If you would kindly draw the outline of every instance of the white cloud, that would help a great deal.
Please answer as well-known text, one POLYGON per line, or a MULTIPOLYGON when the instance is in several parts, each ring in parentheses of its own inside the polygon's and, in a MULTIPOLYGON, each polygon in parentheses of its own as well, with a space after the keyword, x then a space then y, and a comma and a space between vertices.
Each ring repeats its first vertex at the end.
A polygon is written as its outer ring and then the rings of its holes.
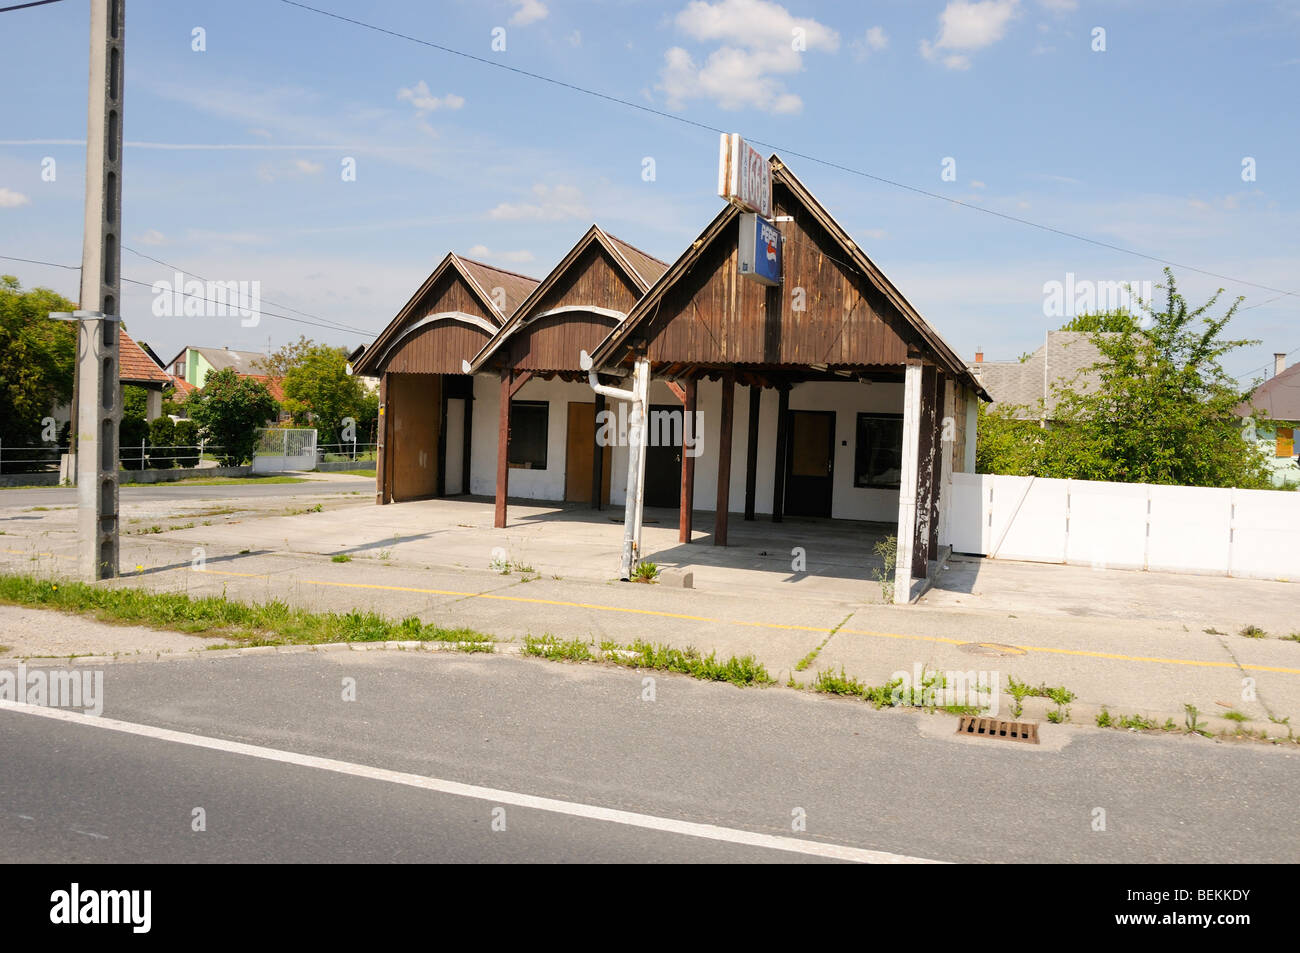
POLYGON ((852 41, 851 46, 855 59, 860 61, 866 58, 870 53, 882 51, 888 47, 889 39, 883 28, 874 25, 862 36, 852 41))
POLYGON ((150 229, 137 237, 136 241, 141 244, 152 246, 158 246, 166 243, 166 235, 155 229, 150 229))
POLYGON ((1010 21, 1017 14, 1019 0, 951 0, 940 15, 940 31, 935 41, 921 40, 920 51, 927 60, 939 59, 948 69, 961 70, 969 68, 971 62, 966 52, 982 49, 995 43, 1002 38, 1010 21))
POLYGON ((511 221, 523 220, 556 221, 572 218, 585 218, 590 217, 580 191, 577 187, 564 185, 550 186, 538 183, 532 187, 533 202, 501 203, 489 212, 489 217, 494 220, 511 221))
POLYGON ((297 171, 303 174, 318 174, 323 168, 322 164, 305 159, 298 159, 294 161, 294 166, 297 171))
POLYGON ((580 30, 575 30, 568 36, 568 41, 572 46, 577 47, 582 45, 582 35, 580 30))
POLYGON ((708 99, 725 109, 755 108, 777 113, 796 113, 802 109, 801 97, 787 91, 779 77, 801 71, 803 50, 837 51, 840 41, 838 33, 812 19, 795 17, 779 4, 765 0, 721 0, 715 3, 693 0, 675 17, 675 27, 699 43, 722 43, 700 64, 684 47, 676 46, 666 51, 657 88, 665 94, 669 108, 682 109, 690 99, 708 99))
POLYGON ((494 252, 487 246, 482 244, 476 244, 469 249, 469 256, 479 259, 486 259, 518 264, 533 262, 536 258, 531 251, 525 250, 494 252))
POLYGON ((28 196, 0 186, 0 208, 13 208, 29 204, 30 200, 28 196))
POLYGON ((1078 4, 1077 0, 1039 0, 1040 4, 1047 9, 1058 14, 1063 13, 1072 12, 1078 8, 1078 4))
POLYGON ((426 113, 442 109, 459 110, 465 103, 465 99, 451 92, 440 98, 433 95, 425 81, 421 80, 413 87, 399 89, 397 95, 398 100, 410 102, 420 114, 426 113))
POLYGON ((517 26, 525 26, 545 18, 549 15, 548 7, 539 0, 510 0, 511 4, 516 8, 516 12, 510 17, 509 24, 517 26))

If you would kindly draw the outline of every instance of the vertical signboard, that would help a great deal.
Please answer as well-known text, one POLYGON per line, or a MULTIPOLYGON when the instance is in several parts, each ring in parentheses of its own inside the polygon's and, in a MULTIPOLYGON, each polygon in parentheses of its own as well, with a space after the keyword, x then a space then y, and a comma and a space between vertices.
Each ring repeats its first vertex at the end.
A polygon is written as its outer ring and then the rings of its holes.
POLYGON ((738 272, 764 284, 773 286, 781 284, 782 264, 782 236, 774 224, 755 213, 745 213, 739 216, 738 272))
POLYGON ((722 133, 720 140, 718 195, 747 211, 756 213, 770 219, 772 212, 772 194, 771 169, 767 159, 738 135, 722 133))

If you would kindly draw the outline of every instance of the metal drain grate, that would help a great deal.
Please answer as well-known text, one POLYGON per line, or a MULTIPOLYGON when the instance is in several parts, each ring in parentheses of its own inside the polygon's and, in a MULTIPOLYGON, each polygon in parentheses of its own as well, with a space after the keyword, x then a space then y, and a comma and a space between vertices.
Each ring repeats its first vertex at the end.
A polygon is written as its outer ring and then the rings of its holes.
POLYGON ((971 736, 1016 741, 1034 744, 1039 743, 1037 722, 1020 722, 1001 719, 975 716, 961 716, 959 723, 957 733, 971 736))

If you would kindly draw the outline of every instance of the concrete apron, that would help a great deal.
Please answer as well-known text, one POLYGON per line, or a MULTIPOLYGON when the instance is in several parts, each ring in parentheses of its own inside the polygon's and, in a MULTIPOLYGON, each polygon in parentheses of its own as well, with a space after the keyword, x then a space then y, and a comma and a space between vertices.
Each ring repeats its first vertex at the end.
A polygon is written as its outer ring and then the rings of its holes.
MULTIPOLYGON (((871 526, 788 519, 785 523, 732 521, 733 547, 713 547, 703 530, 689 547, 676 543, 676 511, 648 510, 644 536, 648 556, 662 565, 690 565, 696 573, 697 591, 612 582, 622 537, 618 511, 514 504, 508 529, 492 530, 492 503, 479 500, 435 500, 384 507, 351 503, 320 513, 256 518, 123 540, 123 566, 145 568, 115 583, 258 601, 276 598, 318 610, 372 609, 394 618, 412 614, 443 625, 467 625, 506 640, 542 634, 624 642, 639 638, 728 655, 756 654, 775 678, 806 683, 827 667, 880 686, 897 670, 996 671, 1004 688, 1009 675, 1032 684, 1063 685, 1076 694, 1070 721, 1090 723, 1102 704, 1114 712, 1183 721, 1185 703, 1197 705, 1203 718, 1233 708, 1249 716, 1248 728, 1270 727, 1269 717, 1300 715, 1300 643, 1206 633, 1207 626, 1227 633, 1252 620, 1276 634, 1295 592, 1288 584, 956 559, 918 606, 869 605, 881 588, 870 578, 871 526), (487 570, 494 552, 513 567, 507 575, 487 570), (207 572, 192 571, 192 549, 203 546, 207 572), (805 572, 792 570, 793 548, 805 548, 805 572), (1253 679, 1253 699, 1243 696, 1243 679, 1253 679), (329 561, 336 552, 354 557, 348 564, 329 561), (799 661, 819 649, 811 664, 796 672, 799 661)), ((8 572, 66 573, 64 543, 53 534, 25 540, 51 557, 5 556, 8 572)), ((1031 698, 1026 714, 1042 718, 1049 705, 1031 698)))

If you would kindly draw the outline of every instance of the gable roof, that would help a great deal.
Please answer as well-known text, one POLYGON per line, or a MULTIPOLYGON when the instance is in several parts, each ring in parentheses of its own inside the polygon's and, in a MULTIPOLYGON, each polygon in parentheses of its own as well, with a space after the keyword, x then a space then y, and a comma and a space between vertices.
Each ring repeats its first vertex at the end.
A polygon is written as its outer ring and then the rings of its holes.
POLYGON ((421 302, 443 277, 450 273, 460 278, 495 326, 499 328, 527 297, 538 283, 536 279, 501 269, 448 252, 393 319, 354 364, 354 373, 369 375, 379 373, 375 366, 385 357, 393 346, 403 335, 407 324, 414 318, 418 320, 417 310, 421 302), (505 297, 505 309, 498 308, 492 290, 501 287, 505 297))
POLYGON ((1300 421, 1300 364, 1296 364, 1275 375, 1254 390, 1249 401, 1238 406, 1236 412, 1244 416, 1253 412, 1252 408, 1266 419, 1281 421, 1300 421))
POLYGON ((1093 332, 1049 331, 1046 336, 1045 343, 1024 360, 985 362, 969 365, 970 370, 992 397, 991 409, 1001 406, 1014 406, 1028 408, 1020 416, 1024 419, 1039 419, 1039 401, 1043 402, 1046 418, 1052 419, 1058 402, 1053 392, 1054 385, 1073 384, 1076 390, 1084 394, 1100 384, 1101 372, 1087 369, 1105 359, 1093 340, 1093 332))
MULTIPOLYGON (((826 232, 852 265, 886 300, 932 351, 948 372, 974 387, 981 396, 988 400, 988 395, 957 354, 915 309, 776 154, 769 158, 774 188, 778 183, 788 189, 794 200, 808 210, 817 224, 826 232)), ((725 231, 739 216, 740 210, 732 204, 722 209, 694 242, 655 282, 633 309, 632 313, 600 344, 592 355, 593 367, 605 366, 626 345, 637 327, 656 312, 665 295, 723 235, 725 231)))
POLYGON ((119 321, 119 380, 128 383, 163 384, 171 383, 172 378, 131 339, 119 321))
MULTIPOLYGON (((642 294, 669 268, 667 264, 604 231, 598 224, 593 224, 544 279, 535 286, 498 333, 468 362, 468 373, 476 373, 516 331, 525 325, 535 308, 557 284, 562 277, 581 260, 585 252, 594 245, 603 249, 611 260, 642 294)), ((627 315, 611 314, 618 321, 624 320, 627 315)), ((602 307, 593 302, 593 310, 602 307)))

